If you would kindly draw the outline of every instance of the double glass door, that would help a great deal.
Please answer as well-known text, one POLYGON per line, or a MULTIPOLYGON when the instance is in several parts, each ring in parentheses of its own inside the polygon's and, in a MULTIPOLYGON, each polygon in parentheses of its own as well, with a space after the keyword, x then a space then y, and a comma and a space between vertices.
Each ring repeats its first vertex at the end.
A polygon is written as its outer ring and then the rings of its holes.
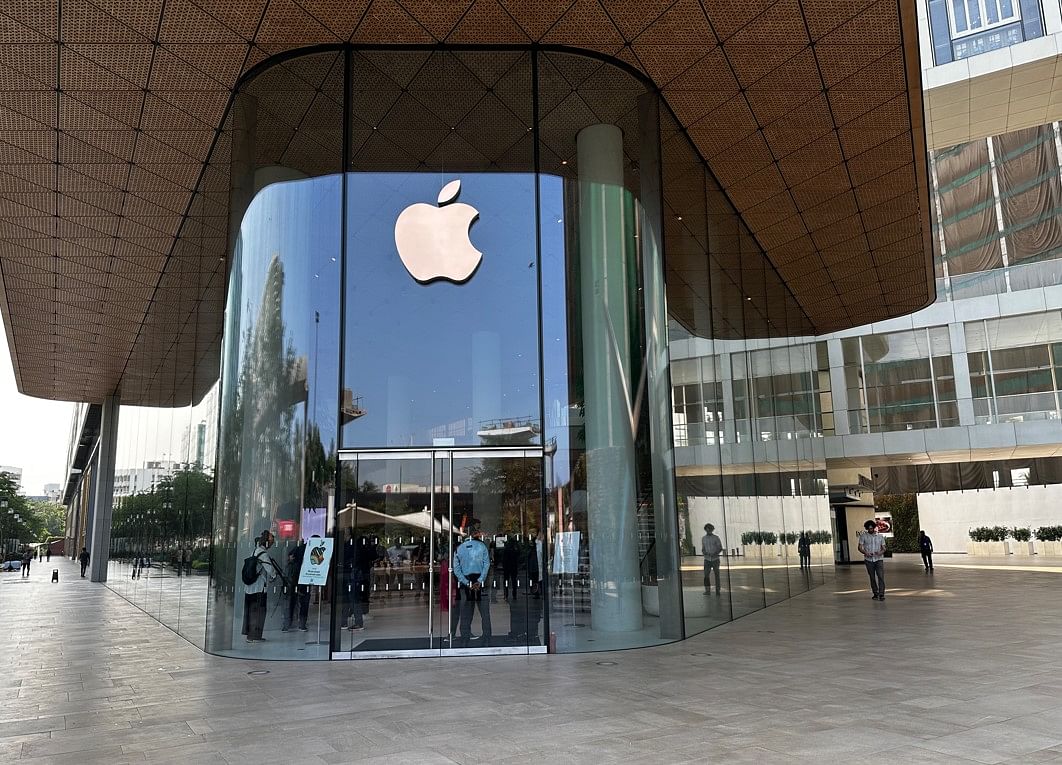
POLYGON ((544 652, 545 553, 543 549, 542 452, 534 449, 464 450, 436 449, 423 451, 346 453, 341 455, 340 489, 335 528, 333 658, 373 658, 381 656, 544 652))

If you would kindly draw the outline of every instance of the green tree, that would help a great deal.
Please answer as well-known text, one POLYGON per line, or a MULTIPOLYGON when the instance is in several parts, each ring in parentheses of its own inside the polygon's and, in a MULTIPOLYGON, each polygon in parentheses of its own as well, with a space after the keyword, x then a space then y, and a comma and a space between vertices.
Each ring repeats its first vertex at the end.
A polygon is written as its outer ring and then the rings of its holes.
POLYGON ((28 500, 30 511, 35 515, 48 538, 56 538, 65 536, 66 526, 66 510, 61 504, 39 500, 28 500))
POLYGON ((894 494, 875 497, 875 506, 878 514, 891 516, 894 536, 888 543, 888 548, 893 552, 908 553, 919 552, 917 533, 919 529, 919 519, 915 494, 894 494))
POLYGON ((46 528, 42 520, 33 510, 29 500, 18 493, 18 487, 13 477, 5 472, 0 472, 0 535, 5 551, 22 544, 40 541, 46 534, 46 528))

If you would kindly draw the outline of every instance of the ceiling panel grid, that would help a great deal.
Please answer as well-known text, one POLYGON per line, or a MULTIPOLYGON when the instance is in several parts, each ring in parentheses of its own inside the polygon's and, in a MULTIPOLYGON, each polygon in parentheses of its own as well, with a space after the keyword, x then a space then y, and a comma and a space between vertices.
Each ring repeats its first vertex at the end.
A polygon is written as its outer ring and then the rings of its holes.
MULTIPOLYGON (((801 310, 809 327, 821 333, 914 310, 932 300, 919 66, 915 40, 913 0, 648 0, 637 4, 619 0, 462 0, 444 3, 421 0, 34 0, 0 12, 0 296, 19 386, 28 395, 96 402, 120 386, 179 399, 188 392, 155 379, 160 373, 183 379, 177 351, 209 356, 220 332, 227 222, 227 176, 220 156, 204 171, 239 76, 271 55, 315 44, 529 44, 578 47, 624 60, 652 80, 720 184, 708 192, 732 202, 747 229, 716 253, 711 245, 728 239, 714 228, 711 205, 666 235, 677 243, 672 282, 691 286, 675 308, 711 303, 710 278, 729 268, 765 317, 779 311, 790 324, 801 310), (742 235, 767 255, 771 273, 742 270, 742 235), (717 266, 686 241, 707 236, 717 266), (768 302, 789 291, 784 311, 768 302)), ((364 167, 384 166, 395 156, 407 162, 413 147, 373 141, 371 111, 437 127, 434 152, 462 156, 469 167, 521 168, 531 148, 520 127, 531 120, 518 93, 527 57, 498 57, 495 82, 481 82, 462 70, 442 72, 446 86, 484 91, 472 112, 452 113, 417 95, 415 77, 428 89, 436 88, 422 62, 404 72, 386 52, 367 52, 358 60, 393 77, 395 88, 364 95, 366 125, 353 124, 355 155, 364 167), (498 125, 493 141, 471 140, 498 125)), ((577 82, 582 110, 623 126, 633 115, 610 113, 608 98, 595 98, 592 83, 577 82)), ((278 161, 307 162, 318 151, 289 124, 278 161)), ((324 86, 297 111, 310 120, 329 119, 342 106, 324 86)), ((543 130, 562 137, 573 105, 542 99, 543 130)), ((560 139, 541 151, 546 170, 574 172, 560 139)), ((587 61, 583 78, 607 78, 601 64, 587 61)), ((691 195, 706 187, 690 182, 691 195)))

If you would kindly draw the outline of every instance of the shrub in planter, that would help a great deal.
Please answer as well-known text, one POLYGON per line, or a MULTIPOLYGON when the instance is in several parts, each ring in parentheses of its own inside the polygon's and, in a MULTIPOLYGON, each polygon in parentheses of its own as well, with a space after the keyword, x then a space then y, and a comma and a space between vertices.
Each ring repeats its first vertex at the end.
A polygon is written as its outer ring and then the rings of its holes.
POLYGON ((1062 526, 1046 526, 1035 529, 1035 535, 1036 539, 1043 541, 1057 542, 1062 541, 1062 526))
POLYGON ((799 538, 799 534, 795 532, 784 532, 784 535, 783 535, 785 543, 791 545, 796 544, 799 538))
POLYGON ((1009 533, 1007 527, 997 526, 989 527, 979 527, 969 530, 970 539, 975 542, 1003 542, 1007 537, 1009 533))
POLYGON ((1010 530, 1010 535, 1013 540, 1020 542, 1028 542, 1031 537, 1031 532, 1029 528, 1022 528, 1016 527, 1010 530))
POLYGON ((760 533, 761 539, 761 543, 765 545, 772 545, 778 543, 778 536, 773 532, 765 531, 760 533))
POLYGON ((1039 553, 1052 556, 1062 556, 1062 526, 1048 526, 1039 528, 1035 530, 1035 535, 1037 539, 1036 546, 1039 553))

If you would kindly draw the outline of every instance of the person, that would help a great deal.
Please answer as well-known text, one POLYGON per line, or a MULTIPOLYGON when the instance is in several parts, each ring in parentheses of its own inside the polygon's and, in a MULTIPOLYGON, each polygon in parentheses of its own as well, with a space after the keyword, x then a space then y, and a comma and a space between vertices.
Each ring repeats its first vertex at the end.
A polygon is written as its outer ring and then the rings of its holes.
POLYGON ((90 555, 86 547, 82 547, 78 557, 81 567, 81 578, 85 578, 90 559, 90 555))
POLYGON ((924 530, 919 530, 918 541, 922 559, 926 572, 933 572, 933 563, 932 558, 933 546, 931 538, 925 534, 924 530))
POLYGON ((520 561, 520 541, 514 536, 509 534, 504 541, 502 549, 503 587, 504 599, 509 601, 509 590, 511 586, 514 600, 518 594, 518 573, 520 561))
POLYGON ((281 629, 285 633, 293 627, 296 608, 298 608, 298 630, 304 632, 308 631, 307 622, 311 591, 309 585, 298 585, 298 580, 307 546, 305 540, 300 540, 299 544, 292 548, 288 553, 287 559, 288 565, 289 595, 287 610, 281 629))
POLYGON ((398 590, 400 598, 403 594, 402 589, 402 574, 398 569, 403 568, 407 560, 407 552, 401 543, 401 538, 396 538, 392 546, 387 548, 386 552, 389 565, 392 569, 391 578, 391 584, 394 589, 398 590))
POLYGON ((531 534, 534 540, 528 551, 527 561, 528 577, 533 595, 533 599, 541 599, 544 566, 543 565, 543 551, 544 537, 543 532, 540 530, 531 534))
POLYGON ((811 550, 811 543, 808 533, 805 531, 801 533, 798 542, 798 551, 800 562, 800 566, 801 570, 810 570, 811 566, 810 558, 811 550))
POLYGON ((715 526, 708 522, 704 527, 705 533, 701 541, 704 571, 703 583, 706 594, 711 594, 710 575, 714 570, 714 576, 717 595, 721 594, 720 577, 720 557, 723 547, 721 540, 714 532, 715 526))
POLYGON ((857 550, 864 555, 864 561, 871 583, 873 594, 873 599, 881 601, 885 599, 884 559, 885 547, 884 537, 876 532, 876 524, 874 520, 867 520, 864 524, 865 531, 859 534, 857 550))
POLYGON ((29 577, 32 559, 32 554, 30 549, 27 545, 23 550, 21 573, 22 577, 29 577))
POLYGON ((459 647, 468 647, 471 635, 471 624, 474 610, 478 608, 482 631, 482 646, 489 646, 491 641, 491 625, 489 609, 489 597, 483 597, 483 589, 489 586, 490 554, 478 522, 474 519, 469 523, 470 535, 456 550, 453 557, 452 569, 461 593, 460 604, 460 630, 459 647))
POLYGON ((266 639, 262 637, 265 622, 267 601, 266 588, 268 584, 281 575, 280 569, 268 554, 268 550, 275 544, 275 537, 270 530, 266 528, 256 540, 256 546, 252 556, 258 559, 258 577, 252 584, 244 585, 245 591, 243 630, 247 642, 262 642, 266 639))
POLYGON ((364 629, 364 616, 368 612, 373 578, 373 569, 378 559, 378 547, 364 536, 359 536, 353 551, 349 574, 350 586, 350 592, 348 596, 351 600, 352 610, 348 628, 352 631, 360 631, 364 629))
POLYGON ((50 544, 46 547, 45 557, 46 555, 46 562, 50 562, 51 553, 50 544))

